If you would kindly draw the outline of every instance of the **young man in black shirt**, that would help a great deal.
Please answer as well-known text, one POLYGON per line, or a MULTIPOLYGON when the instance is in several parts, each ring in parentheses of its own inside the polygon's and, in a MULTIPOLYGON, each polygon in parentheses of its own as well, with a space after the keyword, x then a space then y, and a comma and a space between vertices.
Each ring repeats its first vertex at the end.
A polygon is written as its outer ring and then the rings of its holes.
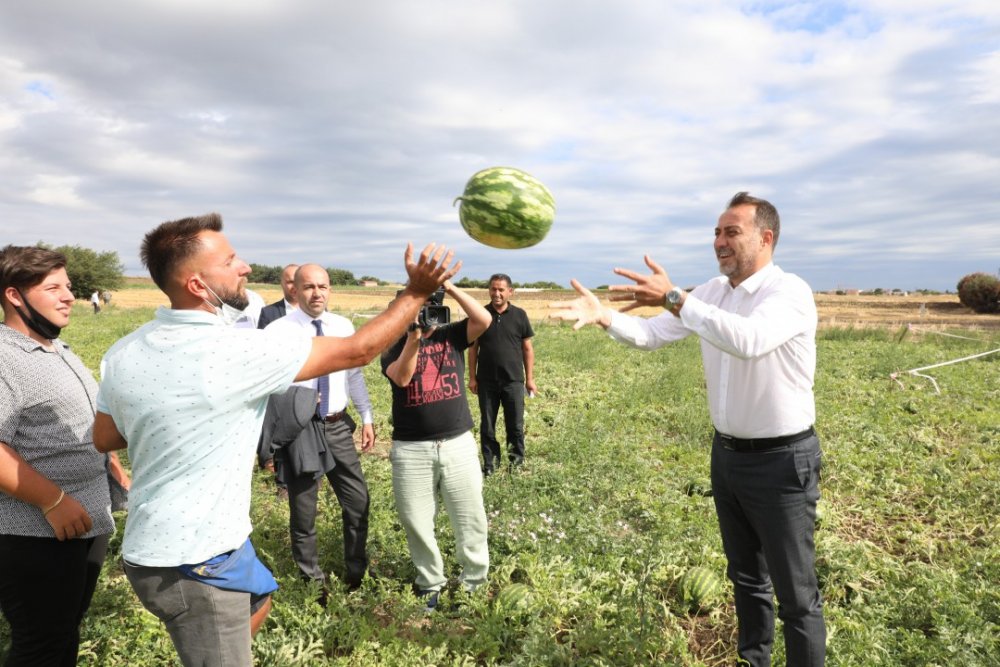
POLYGON ((457 301, 468 316, 465 320, 423 329, 415 323, 407 334, 382 355, 382 370, 392 387, 393 443, 391 453, 395 504, 405 531, 412 561, 417 570, 416 585, 428 611, 436 606, 438 593, 447 581, 441 554, 436 541, 434 526, 439 493, 452 524, 456 541, 456 556, 463 569, 460 579, 467 590, 472 590, 485 583, 489 565, 486 518, 476 442, 471 432, 473 424, 464 388, 464 350, 490 326, 491 318, 484 308, 466 293, 447 280, 444 284, 446 294, 457 301))

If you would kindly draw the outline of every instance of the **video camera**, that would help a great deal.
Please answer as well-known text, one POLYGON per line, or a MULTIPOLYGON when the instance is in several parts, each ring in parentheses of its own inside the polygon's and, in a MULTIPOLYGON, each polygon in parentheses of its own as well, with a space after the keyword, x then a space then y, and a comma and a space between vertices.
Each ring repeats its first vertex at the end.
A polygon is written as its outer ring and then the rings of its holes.
MULTIPOLYGON (((450 307, 443 304, 445 292, 443 287, 439 287, 436 291, 429 296, 419 312, 417 325, 424 331, 427 331, 434 327, 449 323, 451 320, 451 314, 450 307)), ((396 295, 399 296, 403 290, 399 290, 396 295)))

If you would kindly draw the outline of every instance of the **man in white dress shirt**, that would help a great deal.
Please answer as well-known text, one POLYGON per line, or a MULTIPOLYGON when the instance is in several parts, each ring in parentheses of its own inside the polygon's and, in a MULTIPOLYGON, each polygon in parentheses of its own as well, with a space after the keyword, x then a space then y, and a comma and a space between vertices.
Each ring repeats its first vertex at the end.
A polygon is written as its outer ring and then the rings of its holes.
POLYGON ((665 270, 646 255, 651 276, 617 268, 613 271, 637 284, 611 286, 611 300, 630 302, 618 312, 603 306, 592 293, 575 281, 571 281, 580 296, 571 302, 552 304, 557 318, 574 321, 576 330, 591 322, 605 328, 615 340, 649 351, 692 334, 700 336, 710 415, 715 428, 711 458, 712 487, 739 623, 737 654, 753 667, 770 665, 774 631, 773 595, 777 596, 788 665, 811 666, 824 664, 826 634, 815 568, 814 532, 821 456, 819 442, 813 428, 817 314, 813 295, 806 282, 771 263, 780 228, 779 214, 771 203, 742 192, 734 196, 716 225, 714 248, 722 275, 688 292, 675 287, 665 270), (621 314, 639 306, 664 306, 668 311, 649 319, 621 314))
MULTIPOLYGON (((362 451, 370 450, 375 440, 371 404, 361 368, 353 368, 294 384, 315 389, 320 393, 317 417, 323 424, 328 456, 323 456, 325 473, 342 507, 345 572, 345 581, 351 589, 360 586, 368 565, 366 550, 369 514, 369 494, 353 439, 356 424, 346 410, 349 398, 360 415, 362 423, 361 442, 362 451)), ((355 332, 351 320, 327 311, 330 287, 328 272, 317 264, 304 264, 295 271, 293 295, 298 307, 269 325, 268 330, 291 335, 349 337, 355 332)), ((278 481, 287 485, 293 558, 305 578, 323 583, 326 576, 319 565, 316 532, 317 498, 320 484, 314 474, 294 475, 285 456, 287 449, 278 448, 275 454, 275 465, 278 481)))

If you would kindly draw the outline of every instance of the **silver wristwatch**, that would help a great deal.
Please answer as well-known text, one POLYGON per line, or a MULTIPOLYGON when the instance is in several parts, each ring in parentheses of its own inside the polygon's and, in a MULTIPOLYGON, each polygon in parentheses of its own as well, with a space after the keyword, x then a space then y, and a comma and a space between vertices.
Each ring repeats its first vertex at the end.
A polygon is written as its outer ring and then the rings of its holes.
POLYGON ((680 288, 676 286, 665 295, 665 307, 668 309, 672 309, 681 303, 684 292, 680 288))

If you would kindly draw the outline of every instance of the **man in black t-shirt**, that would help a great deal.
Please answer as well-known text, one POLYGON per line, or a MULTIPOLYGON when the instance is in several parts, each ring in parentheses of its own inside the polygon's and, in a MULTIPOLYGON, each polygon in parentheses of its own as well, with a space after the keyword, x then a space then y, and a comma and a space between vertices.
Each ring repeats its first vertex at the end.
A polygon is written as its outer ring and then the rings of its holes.
POLYGON ((490 315, 471 297, 447 280, 443 285, 447 295, 456 300, 468 316, 465 320, 423 330, 415 323, 407 334, 385 352, 381 360, 383 374, 389 379, 392 390, 393 441, 391 453, 394 499, 406 535, 411 557, 417 571, 416 586, 428 612, 436 606, 438 594, 447 581, 441 554, 436 542, 434 526, 438 491, 449 516, 456 539, 456 557, 462 567, 461 582, 467 590, 473 590, 486 582, 489 564, 486 517, 482 495, 482 484, 476 443, 471 432, 473 424, 463 384, 464 370, 464 350, 490 326, 490 315))
POLYGON ((509 302, 514 292, 510 277, 505 274, 494 274, 489 281, 490 304, 486 306, 493 324, 469 349, 469 390, 478 395, 480 411, 480 432, 484 476, 492 475, 500 458, 500 446, 495 436, 496 420, 501 404, 504 412, 509 460, 512 466, 521 465, 525 455, 524 430, 524 405, 525 391, 532 397, 537 390, 533 377, 534 353, 531 339, 534 333, 526 312, 509 302))

